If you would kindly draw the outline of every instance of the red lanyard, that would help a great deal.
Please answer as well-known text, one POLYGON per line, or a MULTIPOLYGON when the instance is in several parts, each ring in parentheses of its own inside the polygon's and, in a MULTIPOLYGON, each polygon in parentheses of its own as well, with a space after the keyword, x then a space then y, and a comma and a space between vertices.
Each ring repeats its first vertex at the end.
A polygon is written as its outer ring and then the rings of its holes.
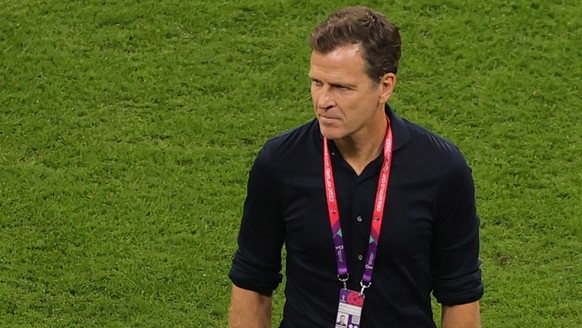
MULTIPOLYGON (((382 168, 380 172, 374 206, 368 250, 363 276, 360 283, 362 288, 361 293, 363 294, 364 289, 371 285, 372 275, 377 252, 378 243, 383 220, 383 216, 389 181, 391 166, 393 146, 393 137, 390 122, 388 119, 388 126, 384 144, 384 160, 382 168)), ((344 287, 346 287, 346 282, 349 277, 341 227, 332 165, 328 147, 328 143, 327 138, 323 137, 323 144, 324 177, 328 211, 335 249, 338 273, 338 279, 344 283, 344 287)))

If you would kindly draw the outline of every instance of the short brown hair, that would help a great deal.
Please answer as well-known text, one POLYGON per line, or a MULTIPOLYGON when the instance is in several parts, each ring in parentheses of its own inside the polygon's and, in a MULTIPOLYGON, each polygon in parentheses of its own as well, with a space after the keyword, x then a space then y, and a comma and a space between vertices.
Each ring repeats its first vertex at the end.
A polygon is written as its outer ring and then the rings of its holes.
POLYGON ((387 73, 397 73, 401 52, 401 40, 397 26, 392 23, 383 15, 367 7, 357 6, 338 10, 317 26, 310 36, 310 44, 313 51, 326 54, 341 46, 353 44, 359 44, 363 52, 363 57, 366 62, 366 73, 372 80, 377 81, 387 73))

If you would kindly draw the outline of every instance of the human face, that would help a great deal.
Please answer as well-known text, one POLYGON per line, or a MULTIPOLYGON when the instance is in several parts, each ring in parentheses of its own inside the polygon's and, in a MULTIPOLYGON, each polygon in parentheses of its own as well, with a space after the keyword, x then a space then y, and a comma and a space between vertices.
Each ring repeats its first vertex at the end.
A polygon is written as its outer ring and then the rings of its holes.
POLYGON ((380 82, 372 81, 365 71, 365 62, 359 45, 348 45, 337 48, 331 52, 324 54, 313 51, 311 55, 310 67, 311 91, 315 114, 320 126, 321 133, 329 139, 353 139, 364 138, 374 135, 377 129, 385 128, 385 119, 384 106, 391 93, 393 84, 390 85, 389 93, 387 93, 387 84, 384 76, 380 82))

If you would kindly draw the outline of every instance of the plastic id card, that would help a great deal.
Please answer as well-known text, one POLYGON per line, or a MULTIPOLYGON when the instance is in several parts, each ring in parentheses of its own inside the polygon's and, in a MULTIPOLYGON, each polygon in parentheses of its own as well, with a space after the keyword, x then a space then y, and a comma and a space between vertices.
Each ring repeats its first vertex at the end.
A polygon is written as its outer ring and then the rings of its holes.
POLYGON ((364 297, 358 291, 354 291, 347 289, 340 289, 340 295, 337 315, 335 324, 335 328, 361 328, 360 322, 363 305, 364 301, 364 297))

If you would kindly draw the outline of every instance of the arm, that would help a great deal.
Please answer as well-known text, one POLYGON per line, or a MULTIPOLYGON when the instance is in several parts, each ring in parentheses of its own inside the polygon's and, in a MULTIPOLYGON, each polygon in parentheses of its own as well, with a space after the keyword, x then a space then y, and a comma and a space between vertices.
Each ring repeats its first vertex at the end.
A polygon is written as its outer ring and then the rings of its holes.
POLYGON ((247 192, 238 239, 239 247, 235 254, 229 276, 233 283, 230 313, 230 328, 271 328, 272 302, 271 292, 276 289, 282 278, 281 271, 281 251, 284 240, 285 229, 281 213, 281 206, 279 195, 276 191, 282 189, 278 184, 278 179, 272 163, 269 159, 269 150, 263 148, 254 163, 249 176, 247 192))
POLYGON ((480 328, 480 312, 479 301, 470 303, 450 306, 443 305, 442 310, 442 328, 480 328))
POLYGON ((230 328, 271 328, 272 301, 272 297, 263 295, 256 292, 244 289, 233 285, 232 292, 232 296, 230 312, 230 328))
POLYGON ((439 214, 435 228, 434 240, 432 253, 434 266, 434 278, 435 284, 433 292, 439 303, 443 305, 442 327, 479 327, 479 305, 478 300, 482 297, 484 290, 481 278, 479 254, 479 218, 476 213, 475 198, 475 191, 471 171, 462 158, 458 158, 444 181, 439 198, 439 214))

